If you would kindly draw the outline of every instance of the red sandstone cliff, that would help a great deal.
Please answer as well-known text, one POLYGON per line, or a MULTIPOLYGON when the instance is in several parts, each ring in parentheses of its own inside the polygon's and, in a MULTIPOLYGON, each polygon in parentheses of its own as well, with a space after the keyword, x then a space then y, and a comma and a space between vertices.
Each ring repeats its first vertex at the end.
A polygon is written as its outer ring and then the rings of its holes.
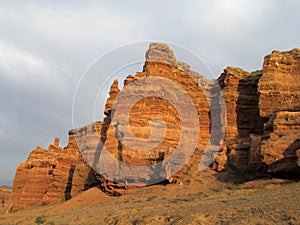
POLYGON ((263 68, 263 75, 258 84, 259 100, 260 114, 267 122, 265 123, 263 140, 260 145, 260 152, 262 156, 262 160, 267 166, 267 172, 276 175, 299 178, 300 172, 299 163, 300 141, 300 65, 300 49, 293 49, 293 50, 286 52, 273 51, 272 54, 265 57, 263 68))
POLYGON ((13 185, 13 191, 12 208, 13 210, 22 208, 32 204, 46 204, 57 201, 70 198, 70 193, 75 165, 78 159, 79 153, 76 149, 62 149, 59 145, 59 139, 55 139, 54 144, 50 145, 47 150, 43 149, 39 147, 31 152, 26 162, 20 164, 17 169, 13 185))
POLYGON ((5 213, 10 205, 11 205, 12 195, 12 190, 7 187, 0 187, 0 197, 1 203, 0 210, 0 214, 3 213, 5 213))
POLYGON ((298 120, 299 116, 300 80, 300 49, 294 49, 288 52, 284 52, 274 51, 264 59, 263 70, 249 73, 237 68, 228 67, 218 79, 226 102, 226 117, 227 119, 225 139, 229 165, 233 166, 240 170, 254 173, 259 172, 260 175, 271 173, 273 175, 299 177, 299 163, 297 167, 300 146, 298 142, 299 134, 299 124, 298 120))
POLYGON ((260 115, 265 118, 269 118, 275 113, 279 111, 300 111, 300 49, 293 49, 293 50, 286 52, 273 51, 272 54, 266 56, 264 60, 263 69, 263 75, 259 81, 258 85, 259 101, 260 111, 260 115))
MULTIPOLYGON (((14 179, 12 209, 19 209, 34 204, 44 204, 70 198, 91 187, 98 186, 107 193, 113 195, 119 195, 136 188, 127 185, 127 181, 138 184, 156 180, 167 179, 171 182, 185 183, 185 181, 196 178, 199 174, 199 165, 207 146, 217 153, 211 167, 220 172, 232 167, 254 176, 270 174, 274 176, 288 176, 299 177, 300 157, 299 135, 300 123, 300 49, 282 53, 277 51, 265 57, 263 70, 250 73, 237 68, 227 67, 218 79, 225 102, 221 102, 222 96, 216 94, 214 83, 194 72, 185 63, 177 62, 172 51, 167 45, 153 43, 146 54, 146 60, 143 71, 126 78, 123 90, 119 90, 118 81, 113 82, 106 104, 104 113, 106 117, 103 122, 97 122, 69 131, 69 145, 63 149, 59 147, 58 140, 46 150, 39 148, 31 152, 26 162, 19 165, 14 179), (185 110, 181 116, 175 107, 163 98, 173 88, 166 82, 164 88, 158 88, 158 83, 153 83, 149 91, 153 96, 142 98, 134 104, 129 113, 129 123, 132 134, 141 139, 147 139, 151 134, 150 129, 161 131, 160 123, 150 120, 157 116, 165 121, 165 137, 152 151, 140 151, 144 146, 139 142, 131 142, 130 147, 121 141, 130 141, 132 136, 122 125, 126 120, 122 113, 118 112, 117 107, 125 110, 128 105, 117 98, 129 88, 125 96, 128 100, 144 91, 148 78, 161 78, 175 83, 188 94, 197 111, 200 131, 192 156, 186 153, 189 149, 182 149, 171 162, 173 167, 182 162, 186 162, 185 166, 175 173, 166 169, 171 165, 159 164, 173 154, 180 140, 182 128, 180 122, 184 120, 191 123, 189 110, 185 110), (99 164, 99 158, 103 152, 103 148, 117 160, 117 164, 99 164), (127 169, 122 162, 128 165, 147 166, 151 169, 143 172, 127 169), (217 130, 212 135, 211 128, 216 125, 225 125, 225 139, 220 142, 223 130, 217 130), (110 180, 100 175, 94 170, 103 171, 118 179, 110 180), (226 119, 219 116, 226 110, 226 119), (152 128, 148 127, 151 121, 152 128)), ((178 98, 179 105, 185 105, 185 101, 178 98)), ((155 136, 151 139, 154 143, 160 138, 155 136)), ((187 136, 187 142, 194 142, 187 136)))
POLYGON ((263 130, 263 121, 259 114, 258 100, 259 101, 257 90, 257 84, 262 75, 261 71, 250 73, 238 68, 227 67, 218 79, 222 90, 226 105, 226 122, 225 141, 227 148, 227 152, 229 164, 236 167, 241 170, 249 170, 256 162, 261 160, 256 157, 251 157, 251 153, 250 149, 252 144, 252 138, 255 135, 261 135, 263 130))

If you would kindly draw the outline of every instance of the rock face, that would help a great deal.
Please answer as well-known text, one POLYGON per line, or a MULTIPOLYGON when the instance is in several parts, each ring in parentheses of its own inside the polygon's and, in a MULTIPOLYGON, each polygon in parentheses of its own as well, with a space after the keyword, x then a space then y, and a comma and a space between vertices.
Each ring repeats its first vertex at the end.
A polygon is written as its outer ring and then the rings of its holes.
POLYGON ((160 62, 160 63, 169 65, 175 67, 177 67, 177 61, 172 50, 165 44, 163 43, 151 43, 147 52, 146 53, 146 61, 149 63, 155 63, 160 62))
MULTIPOLYGON (((46 204, 64 199, 69 199, 72 185, 72 180, 75 167, 79 155, 78 151, 69 148, 67 149, 62 149, 59 145, 59 139, 56 138, 54 143, 49 146, 47 150, 43 149, 39 147, 31 152, 26 162, 20 164, 17 169, 13 185, 13 203, 11 209, 14 210, 22 208, 34 204, 46 204)), ((71 136, 70 141, 70 146, 72 141, 74 141, 71 136)))
POLYGON ((263 75, 259 81, 258 86, 259 98, 260 114, 262 117, 269 118, 275 113, 279 111, 299 111, 300 109, 300 53, 300 49, 293 49, 292 51, 286 52, 273 51, 272 54, 265 57, 263 67, 263 75))
POLYGON ((12 196, 12 190, 6 187, 0 187, 0 197, 1 203, 0 210, 0 214, 5 212, 10 205, 11 204, 12 196))
POLYGON ((274 51, 264 59, 263 71, 263 75, 259 81, 258 85, 259 99, 260 115, 264 118, 265 124, 263 139, 261 143, 260 150, 262 156, 262 160, 267 166, 267 172, 273 174, 282 176, 299 177, 299 159, 297 153, 299 150, 299 126, 300 96, 300 49, 294 49, 288 52, 284 52, 274 51))
POLYGON ((80 152, 77 163, 76 162, 75 166, 72 182, 71 196, 73 197, 82 192, 92 187, 99 186, 101 178, 91 167, 86 161, 92 162, 90 161, 95 157, 94 155, 98 148, 99 148, 100 138, 102 127, 102 122, 98 122, 92 123, 80 128, 69 131, 69 136, 74 140, 74 144, 70 145, 70 143, 68 144, 67 149, 74 149, 74 151, 80 152))
POLYGON ((227 67, 218 79, 220 86, 221 86, 226 105, 226 125, 225 140, 227 148, 228 161, 230 165, 242 170, 248 170, 256 164, 256 159, 250 160, 251 154, 250 147, 251 149, 252 137, 254 135, 261 135, 263 131, 263 119, 260 117, 259 112, 257 86, 258 81, 262 75, 261 71, 250 73, 238 68, 227 67))
POLYGON ((288 52, 283 52, 275 51, 264 58, 263 70, 249 73, 237 68, 228 67, 218 79, 223 93, 226 104, 226 115, 227 121, 225 139, 227 150, 228 161, 229 165, 241 170, 250 172, 271 173, 272 175, 297 176, 299 169, 297 165, 298 158, 297 154, 299 148, 297 138, 299 131, 298 115, 300 100, 300 49, 295 49, 288 52))
MULTIPOLYGON (((102 162, 108 162, 104 165, 95 164, 93 168, 99 168, 100 174, 108 174, 112 178, 101 183, 103 190, 110 194, 115 195, 123 194, 127 183, 135 185, 144 185, 169 179, 174 183, 187 168, 184 168, 180 171, 168 171, 168 168, 173 168, 182 162, 199 167, 199 162, 210 137, 209 130, 210 125, 209 112, 209 102, 202 87, 194 77, 204 78, 191 71, 187 65, 182 63, 177 63, 172 51, 164 44, 151 44, 146 54, 146 61, 143 72, 139 72, 134 76, 127 77, 122 91, 119 90, 117 80, 112 84, 109 97, 106 103, 105 113, 107 116, 104 120, 101 132, 101 138, 102 146, 97 151, 101 152, 102 162), (195 155, 191 161, 187 162, 192 156, 187 154, 185 149, 178 150, 182 129, 193 134, 195 128, 187 102, 186 96, 190 98, 197 115, 196 122, 200 124, 200 134, 195 141, 193 136, 185 135, 185 142, 181 146, 195 142, 196 151, 190 153, 195 155), (168 163, 161 163, 176 151, 179 153, 168 163), (115 160, 105 159, 104 148, 108 154, 113 156, 115 160), (152 120, 158 117, 165 122, 152 120), (160 134, 164 131, 165 135, 160 140, 160 134), (186 122, 186 127, 182 128, 181 123, 186 122), (135 169, 141 166, 145 169, 135 169), (181 112, 179 107, 183 108, 181 112)), ((89 161, 99 162, 100 153, 96 154, 89 161)))
POLYGON ((283 111, 275 114, 267 123, 265 129, 265 135, 262 141, 260 146, 261 152, 263 158, 263 162, 268 166, 267 172, 274 174, 278 174, 283 176, 292 177, 299 177, 300 173, 299 161, 300 141, 300 112, 291 112, 283 111))
POLYGON ((151 43, 146 54, 146 60, 143 71, 127 77, 124 82, 123 89, 119 90, 119 83, 116 79, 111 87, 104 111, 105 117, 103 122, 96 122, 70 131, 68 145, 64 148, 59 147, 59 139, 55 139, 54 143, 46 150, 39 147, 31 152, 26 162, 20 164, 15 175, 11 210, 23 208, 33 204, 45 204, 73 197, 90 188, 97 186, 110 195, 120 195, 136 189, 138 185, 145 185, 164 181, 185 184, 200 176, 199 168, 208 166, 217 171, 223 171, 233 167, 254 177, 269 174, 273 176, 299 177, 300 153, 300 49, 295 49, 289 52, 274 51, 271 55, 266 56, 262 70, 250 73, 238 68, 230 67, 226 68, 217 81, 211 81, 191 70, 189 66, 182 62, 177 62, 172 50, 167 45, 160 43, 151 43), (215 153, 214 161, 211 160, 211 153, 215 153), (221 116, 226 112, 226 117, 221 116))

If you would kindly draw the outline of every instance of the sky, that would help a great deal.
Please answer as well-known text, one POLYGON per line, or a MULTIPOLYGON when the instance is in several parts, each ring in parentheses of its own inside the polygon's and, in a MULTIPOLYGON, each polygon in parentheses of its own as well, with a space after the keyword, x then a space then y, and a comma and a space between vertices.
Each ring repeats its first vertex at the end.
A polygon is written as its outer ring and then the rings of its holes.
MULTIPOLYGON (((40 146, 46 149, 56 136, 61 138, 61 145, 66 146, 69 130, 73 128, 72 117, 73 100, 83 76, 96 59, 121 46, 136 42, 148 41, 174 43, 192 51, 204 60, 213 75, 218 77, 227 66, 239 67, 249 71, 261 69, 264 56, 276 49, 286 51, 300 46, 300 31, 299 27, 300 15, 300 1, 296 0, 198 0, 180 1, 176 0, 130 1, 113 0, 109 1, 29 1, 8 1, 0 0, 0 145, 0 184, 10 184, 19 163, 26 161, 30 151, 40 146)), ((119 76, 127 77, 129 72, 134 72, 141 67, 137 66, 119 76)), ((103 83, 109 78, 101 73, 99 80, 103 83)), ((105 105, 104 97, 98 99, 100 105, 105 105)), ((103 115, 97 115, 97 119, 101 119, 103 115)), ((146 52, 140 52, 143 58, 146 52)))

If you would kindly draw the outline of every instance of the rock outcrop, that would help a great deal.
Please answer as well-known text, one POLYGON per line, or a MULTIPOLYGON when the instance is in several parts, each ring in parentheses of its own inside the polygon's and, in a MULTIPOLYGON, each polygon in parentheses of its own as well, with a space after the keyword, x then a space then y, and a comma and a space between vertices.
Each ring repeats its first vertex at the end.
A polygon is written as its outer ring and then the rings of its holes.
POLYGON ((272 54, 266 56, 264 60, 263 69, 263 75, 259 81, 258 85, 259 99, 260 115, 265 118, 269 118, 275 113, 279 111, 300 111, 300 49, 293 49, 293 50, 286 52, 273 51, 272 54))
POLYGON ((101 182, 101 187, 108 193, 114 195, 123 194, 125 189, 132 188, 125 185, 128 183, 134 186, 158 182, 169 179, 173 182, 183 182, 176 179, 186 171, 187 167, 177 171, 166 171, 170 168, 177 168, 179 164, 195 165, 194 171, 198 171, 199 163, 210 136, 209 102, 202 86, 198 81, 203 77, 191 71, 187 64, 177 63, 172 51, 164 44, 151 44, 146 54, 146 61, 143 72, 139 72, 134 76, 127 77, 122 91, 118 90, 118 82, 114 81, 110 90, 110 95, 106 103, 105 113, 107 116, 104 120, 101 132, 101 146, 88 161, 96 170, 112 179, 101 182), (194 130, 192 114, 186 101, 189 96, 197 115, 196 121, 200 126, 200 134, 195 141, 192 135, 185 135, 185 143, 179 143, 183 131, 193 134, 194 130), (178 145, 187 145, 195 143, 196 151, 190 153, 195 155, 189 163, 191 156, 185 149, 179 149, 178 145), (177 151, 173 160, 167 163, 160 163, 172 155, 177 151), (101 153, 101 162, 106 162, 105 164, 97 165, 101 153), (182 128, 180 124, 184 122, 186 127, 182 128), (110 156, 105 158, 105 150, 110 156), (158 120, 152 120, 158 117, 165 122, 158 120), (110 160, 111 155, 116 160, 110 160), (160 137, 165 132, 164 137, 160 137))
MULTIPOLYGON (((79 152, 72 149, 62 149, 59 145, 59 139, 56 138, 54 143, 49 146, 47 150, 43 149, 39 146, 31 152, 26 162, 20 164, 17 169, 13 185, 13 189, 12 210, 20 209, 33 204, 46 204, 64 199, 69 199, 72 185, 72 180, 75 167, 78 160, 79 152)), ((70 138, 70 142, 75 141, 70 138)))
POLYGON ((167 45, 160 43, 151 43, 146 54, 146 61, 142 72, 137 72, 135 76, 129 75, 124 82, 123 89, 119 90, 119 83, 116 79, 111 87, 104 111, 105 117, 102 122, 96 122, 70 131, 68 145, 64 148, 59 147, 59 138, 46 150, 39 147, 31 152, 26 162, 20 164, 15 175, 13 190, 12 209, 16 210, 34 204, 45 204, 73 197, 90 188, 97 186, 109 195, 120 195, 135 190, 137 186, 163 182, 186 184, 199 176, 201 168, 209 165, 218 172, 233 168, 255 177, 268 175, 290 177, 299 177, 300 159, 300 49, 295 49, 289 52, 274 51, 271 55, 266 56, 262 70, 249 73, 241 69, 232 67, 226 68, 217 81, 211 81, 191 70, 189 66, 182 62, 177 62, 173 52, 167 45), (221 117, 226 111, 226 117, 221 117))
POLYGON ((226 104, 226 115, 227 121, 225 139, 227 149, 228 163, 240 170, 259 174, 270 173, 275 176, 279 175, 290 176, 298 176, 299 167, 297 165, 298 157, 297 152, 299 148, 297 138, 299 134, 298 114, 300 102, 300 49, 295 49, 288 52, 284 52, 274 51, 264 59, 263 70, 249 73, 237 68, 228 67, 218 79, 223 93, 226 104))
POLYGON ((177 61, 172 50, 165 44, 163 43, 151 43, 146 53, 146 61, 150 63, 155 63, 155 64, 159 62, 160 63, 175 67, 177 67, 177 61))
POLYGON ((297 165, 299 154, 297 156, 297 151, 299 151, 299 134, 300 88, 300 49, 293 49, 293 50, 286 52, 273 51, 272 54, 265 57, 263 67, 263 75, 258 83, 260 115, 264 118, 265 123, 264 134, 260 147, 260 152, 262 157, 262 161, 267 165, 267 172, 276 175, 288 177, 299 177, 299 164, 297 165))
POLYGON ((1 202, 0 209, 0 214, 3 213, 5 213, 7 209, 11 204, 12 196, 12 190, 10 188, 3 186, 5 187, 0 187, 0 198, 1 202))
POLYGON ((229 164, 241 170, 251 170, 253 166, 255 166, 257 159, 250 160, 251 154, 250 150, 253 140, 253 135, 261 135, 263 131, 263 120, 259 114, 259 108, 258 104, 259 100, 257 90, 257 85, 258 81, 262 75, 262 71, 258 71, 251 73, 247 72, 239 68, 227 67, 218 79, 226 104, 226 126, 225 137, 224 139, 227 146, 227 155, 229 164))
POLYGON ((263 75, 258 83, 259 100, 260 114, 266 122, 265 125, 264 137, 261 143, 260 150, 262 156, 262 160, 267 166, 267 172, 275 175, 291 177, 299 177, 299 137, 300 89, 300 49, 293 49, 293 50, 286 52, 273 51, 272 54, 265 57, 263 67, 263 75))
POLYGON ((99 148, 100 143, 100 138, 102 126, 103 123, 98 121, 99 122, 92 123, 80 128, 69 131, 69 136, 74 138, 74 145, 70 146, 70 142, 66 149, 73 149, 80 152, 77 163, 75 165, 74 173, 73 177, 72 182, 71 196, 73 197, 82 192, 92 187, 99 186, 100 184, 101 176, 94 171, 91 167, 92 164, 88 164, 87 162, 92 162, 95 158, 95 154, 99 148))
POLYGON ((270 173, 280 175, 286 177, 299 177, 300 173, 299 161, 300 141, 300 112, 294 112, 282 111, 273 115, 270 119, 266 124, 265 129, 265 135, 260 145, 260 148, 263 162, 267 165, 267 172, 270 173))

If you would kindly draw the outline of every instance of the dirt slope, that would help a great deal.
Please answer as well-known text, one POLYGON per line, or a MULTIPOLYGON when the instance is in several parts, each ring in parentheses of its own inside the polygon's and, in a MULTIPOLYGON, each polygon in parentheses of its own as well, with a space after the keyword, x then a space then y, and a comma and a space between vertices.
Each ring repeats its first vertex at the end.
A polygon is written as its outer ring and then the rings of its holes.
POLYGON ((148 187, 120 197, 111 197, 104 195, 98 188, 93 188, 68 201, 53 205, 22 210, 6 215, 0 216, 0 224, 46 224, 50 225, 75 224, 300 224, 300 183, 277 179, 252 181, 239 185, 232 183, 224 183, 216 179, 208 174, 208 178, 194 182, 188 185, 159 185, 148 187))

